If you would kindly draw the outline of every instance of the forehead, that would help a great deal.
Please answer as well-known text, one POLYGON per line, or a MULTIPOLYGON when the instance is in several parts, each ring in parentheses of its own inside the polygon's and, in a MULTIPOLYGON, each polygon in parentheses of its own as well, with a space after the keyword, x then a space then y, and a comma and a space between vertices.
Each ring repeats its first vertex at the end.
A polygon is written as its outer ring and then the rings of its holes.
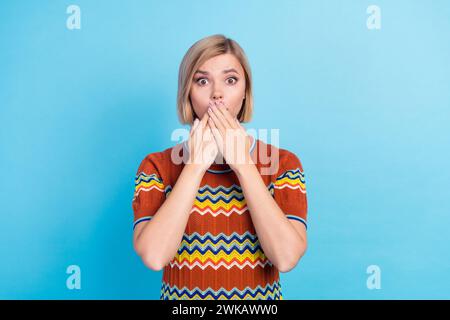
POLYGON ((241 74, 243 74, 243 68, 238 59, 234 55, 230 54, 222 54, 211 58, 205 61, 199 68, 199 70, 207 71, 213 73, 219 73, 226 69, 230 69, 233 68, 237 70, 241 74))

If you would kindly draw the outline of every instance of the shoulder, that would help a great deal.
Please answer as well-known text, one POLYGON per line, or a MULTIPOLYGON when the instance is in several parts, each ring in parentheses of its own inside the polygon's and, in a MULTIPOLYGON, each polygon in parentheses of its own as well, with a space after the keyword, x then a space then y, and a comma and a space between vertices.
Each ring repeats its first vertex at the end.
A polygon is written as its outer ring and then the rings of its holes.
POLYGON ((141 160, 138 171, 143 172, 148 171, 148 172, 156 170, 161 172, 164 171, 169 170, 172 163, 171 159, 172 159, 174 151, 178 150, 182 144, 177 144, 177 145, 166 149, 161 151, 151 152, 149 153, 141 160))
POLYGON ((294 170, 298 169, 303 172, 303 166, 299 156, 294 152, 284 148, 280 148, 271 144, 267 144, 263 142, 259 143, 259 147, 265 148, 266 151, 262 152, 265 153, 271 158, 269 162, 271 167, 278 173, 282 173, 288 170, 294 170))
POLYGON ((286 149, 279 149, 280 151, 280 165, 285 168, 290 169, 298 169, 303 172, 303 167, 300 159, 298 155, 295 153, 286 149))

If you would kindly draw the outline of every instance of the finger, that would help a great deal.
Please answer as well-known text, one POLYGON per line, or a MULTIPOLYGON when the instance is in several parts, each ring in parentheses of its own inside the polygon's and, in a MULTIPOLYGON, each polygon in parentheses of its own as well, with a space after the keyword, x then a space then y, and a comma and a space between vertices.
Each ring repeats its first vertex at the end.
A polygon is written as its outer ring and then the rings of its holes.
POLYGON ((198 149, 200 144, 201 144, 201 139, 200 139, 202 131, 201 124, 201 120, 197 119, 197 122, 193 128, 192 133, 190 137, 193 141, 193 146, 195 149, 196 150, 198 149))
POLYGON ((224 139, 228 140, 228 136, 226 135, 230 135, 230 137, 233 137, 237 132, 235 131, 239 129, 238 128, 232 119, 231 122, 233 122, 233 125, 231 125, 229 120, 227 120, 225 116, 221 111, 220 109, 222 109, 222 111, 225 107, 225 105, 221 104, 217 109, 217 110, 216 114, 219 119, 221 119, 223 125, 226 127, 223 134, 224 139))
POLYGON ((221 101, 217 109, 220 113, 222 115, 223 119, 225 119, 231 128, 237 129, 236 123, 235 123, 234 119, 235 119, 231 114, 228 109, 223 102, 224 101, 221 101))
POLYGON ((197 117, 194 121, 193 126, 194 131, 195 129, 198 125, 200 121, 197 117))
POLYGON ((210 112, 210 116, 215 116, 216 123, 220 129, 225 129, 231 126, 220 111, 220 110, 218 109, 222 107, 218 105, 220 104, 214 104, 212 108, 211 107, 212 112, 210 112), (219 120, 219 124, 218 122, 219 120))
POLYGON ((222 145, 223 138, 221 134, 219 129, 216 126, 213 121, 208 121, 208 124, 210 128, 212 134, 215 140, 218 145, 222 145))
POLYGON ((219 119, 217 114, 215 110, 214 112, 214 107, 213 107, 209 109, 211 111, 208 111, 210 116, 210 122, 213 122, 216 128, 220 130, 222 134, 225 134, 226 127, 224 125, 220 119, 219 119))
POLYGON ((206 125, 207 127, 207 122, 209 118, 209 115, 206 113, 205 113, 199 123, 198 127, 198 131, 202 132, 203 130, 204 132, 206 125))
POLYGON ((240 128, 236 125, 236 122, 232 119, 235 119, 228 110, 226 110, 225 104, 221 103, 220 103, 218 107, 216 108, 216 112, 214 112, 214 114, 221 122, 224 128, 225 129, 222 129, 223 133, 222 134, 224 138, 225 138, 228 133, 233 136, 238 132, 234 132, 240 128))
POLYGON ((202 122, 206 122, 202 119, 196 119, 197 121, 197 125, 196 123, 195 128, 193 128, 191 136, 194 140, 195 142, 195 144, 197 147, 200 142, 201 144, 201 138, 203 129, 202 126, 202 122))
POLYGON ((211 126, 210 128, 209 123, 207 123, 207 124, 204 131, 203 138, 205 140, 211 140, 212 133, 211 130, 211 126))
POLYGON ((202 118, 200 122, 201 123, 204 128, 208 120, 209 116, 209 114, 207 113, 205 113, 202 118))
POLYGON ((198 118, 196 118, 193 123, 190 130, 190 135, 192 135, 192 133, 196 130, 196 126, 197 127, 199 122, 198 118))

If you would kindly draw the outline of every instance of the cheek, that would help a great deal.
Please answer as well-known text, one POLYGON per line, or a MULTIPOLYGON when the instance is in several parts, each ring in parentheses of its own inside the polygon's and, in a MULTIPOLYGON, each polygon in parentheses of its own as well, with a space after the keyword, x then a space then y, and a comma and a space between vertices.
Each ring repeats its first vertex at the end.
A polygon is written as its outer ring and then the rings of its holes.
POLYGON ((230 106, 236 115, 240 110, 241 106, 242 106, 243 98, 245 95, 245 86, 241 85, 241 86, 230 89, 228 97, 229 97, 228 102, 230 106))
POLYGON ((192 87, 190 92, 191 98, 196 100, 197 101, 209 101, 209 96, 210 94, 208 89, 207 88, 203 88, 195 87, 196 86, 192 87))
POLYGON ((192 104, 192 106, 196 114, 200 117, 204 116, 203 115, 207 110, 209 100, 209 96, 202 91, 203 90, 198 90, 192 89, 190 92, 190 97, 192 104))

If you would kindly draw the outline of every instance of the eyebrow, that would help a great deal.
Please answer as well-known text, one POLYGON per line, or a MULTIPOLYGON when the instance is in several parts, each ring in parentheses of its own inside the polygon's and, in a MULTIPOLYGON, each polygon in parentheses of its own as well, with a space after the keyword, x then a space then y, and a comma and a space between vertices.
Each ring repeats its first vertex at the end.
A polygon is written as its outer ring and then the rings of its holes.
MULTIPOLYGON (((231 69, 226 69, 222 71, 223 74, 230 73, 230 72, 234 72, 238 74, 240 73, 238 72, 233 68, 229 68, 231 69)), ((207 75, 209 74, 209 72, 200 70, 198 70, 194 73, 199 73, 207 75)))

